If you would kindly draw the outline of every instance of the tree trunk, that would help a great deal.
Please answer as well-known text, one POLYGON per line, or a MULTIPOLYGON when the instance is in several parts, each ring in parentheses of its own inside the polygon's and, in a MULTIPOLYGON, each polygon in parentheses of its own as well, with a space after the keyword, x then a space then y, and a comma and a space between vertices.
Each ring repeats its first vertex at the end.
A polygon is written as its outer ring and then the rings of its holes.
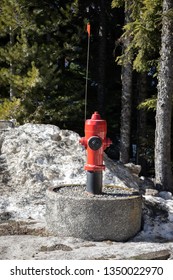
MULTIPOLYGON (((14 87, 11 81, 10 82, 10 90, 9 92, 10 96, 10 100, 13 100, 14 95, 15 97, 14 87)), ((10 25, 10 33, 9 31, 10 39, 10 46, 13 47, 14 45, 14 34, 10 25)), ((10 64, 10 72, 12 77, 15 73, 14 69, 14 65, 11 59, 10 64)))
POLYGON ((122 82, 122 89, 121 108, 121 120, 120 139, 120 161, 123 163, 128 163, 129 161, 130 147, 130 142, 131 122, 131 103, 132 83, 132 66, 129 62, 126 66, 122 66, 122 76, 121 74, 122 82))
MULTIPOLYGON (((121 78, 122 82, 122 88, 121 109, 121 117, 120 138, 120 162, 125 163, 129 162, 130 146, 130 142, 131 122, 131 107, 132 87, 132 71, 133 71, 131 62, 128 62, 121 66, 123 67, 122 68, 121 78)), ((131 21, 130 20, 130 12, 129 3, 128 5, 126 1, 125 8, 125 24, 126 24, 131 21)), ((123 52, 125 53, 131 40, 130 37, 125 37, 123 43, 123 52)))
POLYGON ((156 116, 155 146, 155 173, 156 185, 159 189, 171 191, 173 192, 173 180, 171 166, 171 122, 172 104, 173 82, 173 77, 172 79, 173 71, 173 48, 172 50, 173 42, 173 18, 169 13, 170 9, 173 9, 173 0, 163 0, 163 6, 162 29, 162 40, 161 49, 160 68, 158 80, 159 80, 158 87, 158 94, 156 116))
MULTIPOLYGON (((142 109, 141 109, 137 111, 137 150, 136 163, 139 164, 141 156, 143 158, 145 158, 146 138, 146 132, 147 134, 146 127, 146 110, 142 109)), ((138 75, 137 87, 138 91, 138 105, 142 102, 147 98, 147 77, 146 73, 141 73, 139 74, 138 75)))
POLYGON ((98 90, 97 96, 98 104, 98 110, 99 112, 102 116, 103 118, 105 111, 105 107, 104 103, 105 95, 105 72, 106 54, 106 10, 106 5, 104 0, 101 0, 100 3, 100 17, 99 40, 99 62, 98 73, 99 77, 98 90))

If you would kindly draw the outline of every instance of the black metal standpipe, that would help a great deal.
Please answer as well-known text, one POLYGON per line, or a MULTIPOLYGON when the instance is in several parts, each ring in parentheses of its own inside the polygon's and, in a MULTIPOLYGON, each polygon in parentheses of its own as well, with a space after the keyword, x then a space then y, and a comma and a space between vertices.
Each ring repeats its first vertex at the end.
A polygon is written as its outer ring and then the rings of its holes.
POLYGON ((101 194, 102 192, 102 171, 92 172, 94 171, 87 171, 87 180, 86 191, 93 194, 101 194))

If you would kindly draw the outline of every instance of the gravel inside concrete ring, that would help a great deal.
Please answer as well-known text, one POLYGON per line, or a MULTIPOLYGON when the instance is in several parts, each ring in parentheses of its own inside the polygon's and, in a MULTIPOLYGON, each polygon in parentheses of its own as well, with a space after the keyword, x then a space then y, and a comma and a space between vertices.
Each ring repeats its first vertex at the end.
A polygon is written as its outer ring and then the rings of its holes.
POLYGON ((133 190, 126 188, 124 188, 116 186, 104 186, 102 189, 102 193, 100 194, 92 194, 87 192, 86 190, 86 186, 84 185, 63 185, 65 186, 60 186, 56 188, 53 189, 53 191, 59 194, 72 197, 81 198, 91 198, 91 197, 99 199, 112 199, 123 198, 123 200, 126 196, 128 198, 133 197, 140 194, 135 190, 133 190))

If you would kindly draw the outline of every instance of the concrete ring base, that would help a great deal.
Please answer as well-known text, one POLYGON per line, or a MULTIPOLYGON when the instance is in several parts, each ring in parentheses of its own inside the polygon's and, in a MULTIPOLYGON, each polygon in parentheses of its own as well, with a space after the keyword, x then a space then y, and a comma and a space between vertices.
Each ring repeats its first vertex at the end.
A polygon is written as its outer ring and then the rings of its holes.
POLYGON ((88 240, 100 241, 104 240, 125 241, 134 236, 140 231, 141 227, 142 201, 141 196, 139 195, 120 196, 112 198, 107 197, 104 199, 89 195, 80 197, 73 195, 65 195, 59 192, 57 187, 55 188, 49 188, 46 192, 46 218, 48 229, 57 236, 63 237, 67 237, 71 236, 76 238, 80 238, 88 240))

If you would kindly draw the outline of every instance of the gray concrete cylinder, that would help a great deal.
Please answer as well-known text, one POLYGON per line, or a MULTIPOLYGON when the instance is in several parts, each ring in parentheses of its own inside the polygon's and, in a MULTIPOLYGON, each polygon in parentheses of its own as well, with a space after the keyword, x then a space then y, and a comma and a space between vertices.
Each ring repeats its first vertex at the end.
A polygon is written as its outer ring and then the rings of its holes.
POLYGON ((99 241, 104 240, 125 241, 137 234, 141 228, 142 200, 140 195, 131 193, 131 195, 114 197, 107 195, 92 195, 86 194, 80 197, 77 195, 64 194, 60 192, 62 186, 58 188, 49 188, 46 192, 46 218, 48 229, 56 235, 62 237, 66 237, 70 236, 83 239, 99 241))

